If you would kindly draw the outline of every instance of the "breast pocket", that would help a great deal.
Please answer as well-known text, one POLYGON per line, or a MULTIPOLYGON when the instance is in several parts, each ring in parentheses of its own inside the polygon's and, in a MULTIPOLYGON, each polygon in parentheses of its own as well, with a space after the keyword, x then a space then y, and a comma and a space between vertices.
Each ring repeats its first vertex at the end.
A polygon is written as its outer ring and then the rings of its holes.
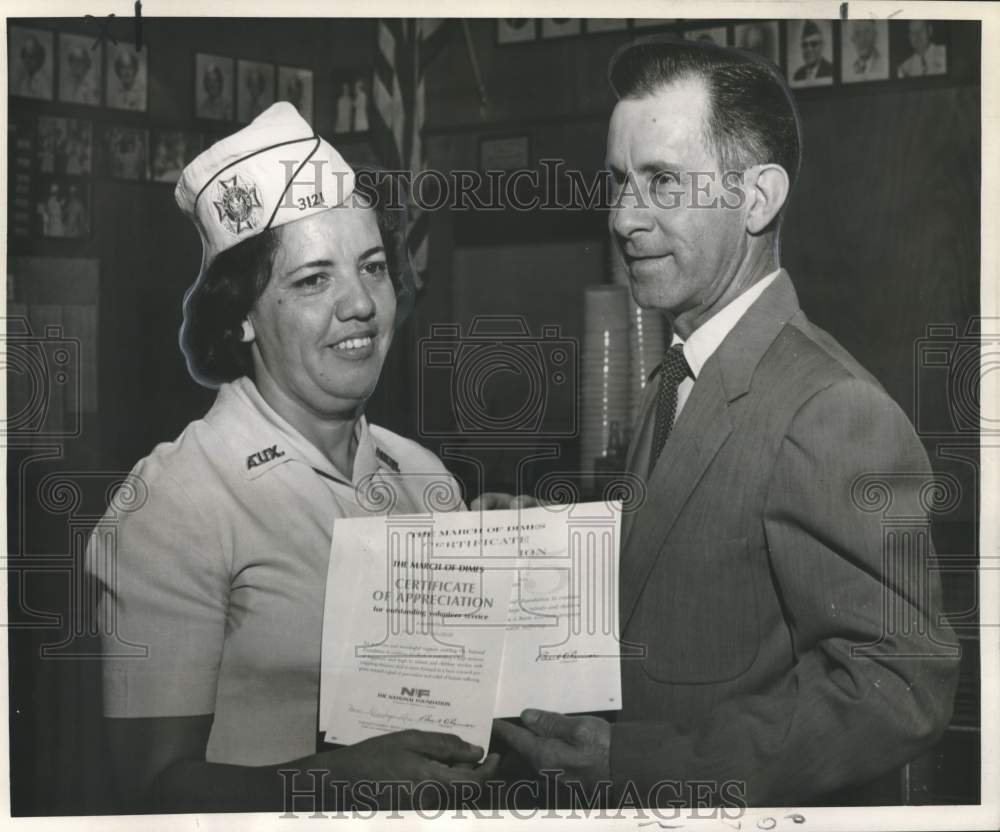
POLYGON ((647 651, 642 670, 653 680, 666 683, 718 683, 736 678, 748 670, 757 655, 759 642, 755 571, 750 561, 747 539, 666 544, 662 549, 645 587, 629 629, 634 634, 630 639, 645 643, 647 651))

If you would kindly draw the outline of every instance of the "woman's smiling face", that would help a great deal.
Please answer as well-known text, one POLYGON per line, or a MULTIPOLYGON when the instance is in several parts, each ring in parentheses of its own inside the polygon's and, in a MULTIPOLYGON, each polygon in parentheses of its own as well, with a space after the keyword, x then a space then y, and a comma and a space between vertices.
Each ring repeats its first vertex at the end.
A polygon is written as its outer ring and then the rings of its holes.
POLYGON ((392 338, 396 305, 395 292, 375 211, 352 199, 343 205, 276 228, 279 242, 268 283, 249 314, 254 336, 252 351, 257 383, 263 391, 273 386, 279 394, 321 418, 356 412, 374 391, 392 338))

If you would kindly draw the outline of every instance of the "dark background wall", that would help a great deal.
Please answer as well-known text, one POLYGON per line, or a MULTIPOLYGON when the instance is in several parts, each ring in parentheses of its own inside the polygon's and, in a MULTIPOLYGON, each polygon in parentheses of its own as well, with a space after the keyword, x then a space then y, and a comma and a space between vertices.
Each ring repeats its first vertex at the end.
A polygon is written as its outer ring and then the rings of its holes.
MULTIPOLYGON (((978 24, 952 24, 947 77, 799 91, 806 159, 785 227, 782 255, 808 315, 835 336, 873 372, 915 421, 946 422, 948 393, 942 375, 918 363, 918 353, 929 324, 953 326, 959 335, 979 310, 980 53, 978 24)), ((102 512, 106 483, 205 411, 214 395, 191 382, 176 344, 181 297, 196 275, 201 253, 196 234, 176 208, 170 184, 115 181, 92 178, 92 234, 84 242, 32 240, 12 248, 15 255, 97 259, 97 341, 89 346, 97 368, 97 408, 85 416, 80 437, 57 445, 45 460, 39 448, 12 452, 9 474, 11 554, 74 553, 74 543, 102 512), (83 483, 81 504, 39 506, 39 486, 55 470, 83 483)), ((583 285, 606 279, 604 218, 590 213, 497 219, 443 211, 432 216, 429 284, 411 320, 401 330, 369 413, 373 421, 417 437, 418 344, 435 323, 469 323, 479 297, 505 298, 535 324, 556 321, 570 337, 581 333, 583 285)), ((490 102, 482 111, 461 31, 456 31, 428 75, 426 142, 430 166, 440 169, 477 168, 483 136, 528 135, 532 159, 557 158, 587 173, 602 167, 606 125, 613 101, 605 80, 607 60, 628 32, 497 47, 493 20, 469 20, 470 32, 490 102)), ((345 70, 371 71, 377 30, 372 20, 145 20, 143 38, 149 49, 149 109, 145 115, 10 98, 11 120, 53 113, 112 123, 192 129, 222 134, 228 126, 194 119, 194 53, 207 52, 314 69, 316 129, 332 135, 336 78, 345 70)), ((98 722, 99 685, 94 662, 38 658, 41 645, 58 641, 70 624, 12 629, 13 811, 26 814, 100 811, 108 806, 98 722)), ((978 792, 978 667, 974 609, 966 629, 966 663, 954 727, 935 752, 912 768, 908 800, 976 801, 978 792)), ((953 430, 925 436, 934 466, 957 481, 961 499, 936 518, 935 539, 941 553, 976 554, 978 450, 975 440, 953 430)), ((33 575, 12 581, 12 610, 66 611, 67 575, 33 575)), ((947 577, 949 605, 955 611, 974 607, 974 582, 966 575, 947 577)), ((335 143, 352 162, 372 162, 374 153, 364 137, 335 143)), ((80 20, 25 21, 41 28, 88 33, 94 28, 80 20)), ((500 470, 487 487, 511 487, 500 470)), ((130 24, 122 19, 115 32, 129 39, 130 24)), ((30 302, 22 286, 14 302, 30 302)))

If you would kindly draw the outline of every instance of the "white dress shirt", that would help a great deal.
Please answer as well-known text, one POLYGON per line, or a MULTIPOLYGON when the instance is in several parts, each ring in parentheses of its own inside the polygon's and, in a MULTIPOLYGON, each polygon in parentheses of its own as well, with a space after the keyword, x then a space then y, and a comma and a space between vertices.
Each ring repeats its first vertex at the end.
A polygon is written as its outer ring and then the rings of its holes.
POLYGON ((780 273, 776 270, 759 281, 736 298, 699 327, 684 341, 674 332, 671 345, 683 344, 683 352, 691 371, 691 375, 679 384, 675 422, 686 402, 697 378, 705 363, 721 344, 725 338, 754 302, 780 273))

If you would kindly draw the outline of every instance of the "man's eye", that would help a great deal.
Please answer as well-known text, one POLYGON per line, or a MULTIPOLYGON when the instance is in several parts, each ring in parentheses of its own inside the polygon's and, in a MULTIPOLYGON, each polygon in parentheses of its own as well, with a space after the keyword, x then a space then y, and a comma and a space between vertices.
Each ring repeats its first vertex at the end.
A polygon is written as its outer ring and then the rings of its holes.
POLYGON ((365 274, 378 277, 386 275, 388 272, 387 262, 383 261, 372 261, 361 266, 362 270, 365 274))
POLYGON ((653 183, 654 187, 662 187, 677 184, 679 181, 679 176, 677 172, 666 170, 658 172, 653 179, 653 183))

